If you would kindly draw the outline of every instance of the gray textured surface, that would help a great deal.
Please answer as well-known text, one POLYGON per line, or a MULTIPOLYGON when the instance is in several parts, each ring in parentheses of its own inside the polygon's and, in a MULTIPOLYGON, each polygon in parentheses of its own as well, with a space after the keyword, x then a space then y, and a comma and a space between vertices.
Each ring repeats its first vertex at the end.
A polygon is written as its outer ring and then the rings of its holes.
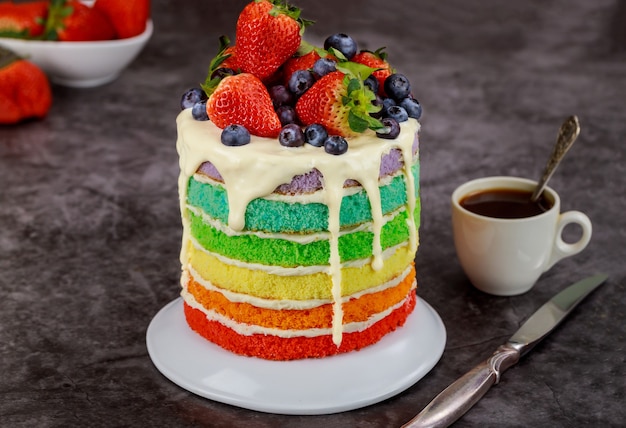
POLYGON ((46 121, 0 128, 0 425, 4 427, 108 426, 227 427, 399 427, 455 378, 489 355, 531 312, 568 283, 600 270, 610 274, 610 281, 586 300, 554 334, 503 376, 502 381, 455 426, 621 426, 626 418, 625 321, 625 227, 626 45, 626 2, 617 0, 473 1, 313 2, 301 2, 307 17, 317 21, 307 37, 316 43, 332 32, 349 32, 364 48, 387 46, 392 62, 412 80, 416 95, 425 107, 421 148, 423 216, 417 264, 421 295, 442 317, 449 336, 442 360, 425 378, 405 392, 374 406, 335 415, 302 417, 258 413, 202 399, 172 384, 155 369, 145 349, 145 331, 153 315, 178 294, 180 224, 176 186, 175 117, 181 92, 202 80, 219 35, 231 31, 244 1, 153 1, 155 35, 139 59, 115 83, 88 91, 54 87, 54 106, 46 121), (595 227, 588 250, 553 267, 530 293, 517 297, 499 298, 480 293, 467 282, 454 256, 448 199, 455 186, 474 177, 503 174, 538 178, 562 120, 571 113, 579 116, 583 132, 550 184, 561 194, 564 209, 585 210, 595 227))

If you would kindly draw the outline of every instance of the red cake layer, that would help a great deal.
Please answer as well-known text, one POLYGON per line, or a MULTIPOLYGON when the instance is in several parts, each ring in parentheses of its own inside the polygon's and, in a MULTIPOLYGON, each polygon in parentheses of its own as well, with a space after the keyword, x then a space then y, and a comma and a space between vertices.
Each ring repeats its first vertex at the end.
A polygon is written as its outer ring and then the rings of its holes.
POLYGON ((403 325, 416 304, 416 293, 412 290, 405 304, 392 312, 384 318, 363 331, 343 334, 341 344, 338 348, 333 342, 332 335, 328 335, 313 337, 298 337, 286 338, 269 335, 256 334, 248 336, 238 334, 233 330, 216 321, 208 320, 205 314, 201 311, 192 307, 185 303, 184 310, 187 322, 192 329, 208 340, 230 351, 241 355, 252 356, 273 360, 290 360, 308 358, 318 358, 357 350, 377 342, 388 333, 403 325))

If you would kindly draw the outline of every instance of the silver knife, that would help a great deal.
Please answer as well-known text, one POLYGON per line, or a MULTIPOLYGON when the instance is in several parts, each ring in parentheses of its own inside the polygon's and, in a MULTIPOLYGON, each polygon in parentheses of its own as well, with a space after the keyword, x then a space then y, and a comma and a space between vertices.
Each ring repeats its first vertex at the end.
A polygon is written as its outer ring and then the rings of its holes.
POLYGON ((450 425, 463 415, 489 390, 491 386, 498 383, 503 372, 515 364, 539 342, 545 337, 589 294, 605 281, 609 277, 603 273, 582 280, 568 287, 556 295, 536 311, 507 342, 499 347, 492 356, 475 367, 449 386, 432 400, 418 415, 402 426, 404 428, 446 427, 450 425))

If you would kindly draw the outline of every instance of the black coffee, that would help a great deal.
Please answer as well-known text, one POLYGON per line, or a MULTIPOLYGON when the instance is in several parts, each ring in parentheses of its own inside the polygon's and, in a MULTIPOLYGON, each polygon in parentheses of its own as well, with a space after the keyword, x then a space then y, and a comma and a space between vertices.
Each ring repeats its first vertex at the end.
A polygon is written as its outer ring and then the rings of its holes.
POLYGON ((479 215, 497 218, 511 219, 531 217, 545 212, 551 208, 553 204, 545 196, 545 192, 540 196, 536 202, 529 201, 533 192, 529 191, 514 189, 500 188, 476 192, 467 195, 460 200, 460 205, 469 211, 479 215))

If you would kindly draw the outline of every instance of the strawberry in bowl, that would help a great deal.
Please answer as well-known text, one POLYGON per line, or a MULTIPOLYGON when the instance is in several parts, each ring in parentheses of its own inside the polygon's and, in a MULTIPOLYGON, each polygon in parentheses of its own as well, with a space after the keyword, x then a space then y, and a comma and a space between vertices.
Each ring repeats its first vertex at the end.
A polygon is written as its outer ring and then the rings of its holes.
POLYGON ((24 3, 3 3, 0 7, 0 44, 26 57, 43 69, 54 83, 74 87, 90 87, 102 85, 113 81, 137 56, 151 37, 153 29, 149 14, 150 9, 149 0, 127 0, 121 1, 98 0, 90 2, 81 2, 74 0, 53 0, 51 1, 32 1, 24 3))

